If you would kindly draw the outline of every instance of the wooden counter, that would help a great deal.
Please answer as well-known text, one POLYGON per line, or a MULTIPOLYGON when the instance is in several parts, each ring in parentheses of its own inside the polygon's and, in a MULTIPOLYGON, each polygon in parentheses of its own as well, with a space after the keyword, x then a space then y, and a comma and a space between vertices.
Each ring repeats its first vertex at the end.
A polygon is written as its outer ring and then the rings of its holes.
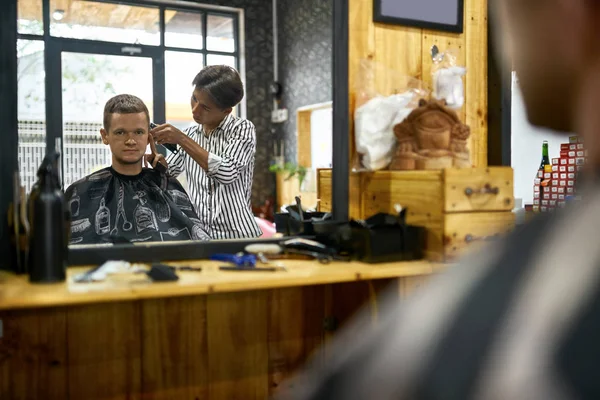
MULTIPOLYGON (((320 357, 326 354, 328 341, 336 324, 342 324, 366 302, 376 308, 375 294, 384 288, 395 285, 401 299, 443 266, 424 262, 383 264, 335 263, 324 265, 312 261, 284 261, 287 272, 223 272, 212 262, 178 263, 182 265, 202 266, 203 272, 179 272, 180 280, 172 283, 151 283, 142 275, 117 275, 102 283, 81 284, 71 282, 49 285, 31 285, 26 278, 0 273, 0 399, 26 398, 66 399, 265 399, 310 356, 320 357)), ((70 277, 84 268, 69 269, 70 277)))

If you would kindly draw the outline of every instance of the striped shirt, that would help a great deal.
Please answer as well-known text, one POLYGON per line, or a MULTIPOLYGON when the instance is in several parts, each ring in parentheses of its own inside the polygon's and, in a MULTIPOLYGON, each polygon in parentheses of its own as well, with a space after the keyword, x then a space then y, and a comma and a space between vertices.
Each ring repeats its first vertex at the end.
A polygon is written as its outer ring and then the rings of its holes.
POLYGON ((256 134, 254 125, 248 120, 229 115, 210 134, 206 133, 201 125, 195 125, 183 131, 187 135, 209 153, 209 167, 207 172, 189 155, 181 149, 167 157, 171 176, 177 177, 183 172, 187 172, 188 191, 204 229, 212 239, 226 239, 259 237, 262 233, 251 210, 251 194, 256 146, 256 134))
POLYGON ((540 217, 517 230, 506 239, 470 256, 459 265, 432 279, 428 285, 400 305, 397 290, 386 299, 378 322, 372 327, 367 311, 337 337, 326 366, 321 358, 315 358, 315 365, 297 380, 283 387, 282 399, 307 400, 335 399, 376 400, 407 399, 450 400, 480 399, 491 400, 518 399, 600 399, 600 381, 597 368, 600 357, 600 249, 598 243, 598 228, 600 224, 600 184, 581 202, 540 217))

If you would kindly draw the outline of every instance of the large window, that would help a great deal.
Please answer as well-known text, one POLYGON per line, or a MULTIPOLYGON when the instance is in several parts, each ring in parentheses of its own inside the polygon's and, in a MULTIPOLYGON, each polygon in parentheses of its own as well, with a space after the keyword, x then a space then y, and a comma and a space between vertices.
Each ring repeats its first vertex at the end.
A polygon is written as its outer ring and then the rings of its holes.
POLYGON ((99 131, 102 126, 102 110, 105 102, 115 94, 130 93, 140 97, 148 106, 152 118, 156 123, 168 122, 182 129, 192 124, 190 105, 193 77, 206 65, 226 64, 239 70, 239 12, 217 10, 194 4, 174 7, 143 0, 114 1, 60 0, 18 0, 18 81, 19 159, 22 183, 29 192, 36 178, 36 171, 47 149, 60 146, 63 163, 63 182, 66 186, 97 169, 110 165, 110 152, 102 143, 99 131))

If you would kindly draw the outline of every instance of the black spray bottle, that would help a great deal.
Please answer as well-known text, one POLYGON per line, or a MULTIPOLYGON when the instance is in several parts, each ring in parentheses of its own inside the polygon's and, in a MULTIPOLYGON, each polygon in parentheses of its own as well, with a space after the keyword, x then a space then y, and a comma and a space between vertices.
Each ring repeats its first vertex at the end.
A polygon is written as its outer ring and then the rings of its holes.
POLYGON ((30 234, 29 257, 29 271, 30 281, 36 283, 51 283, 64 281, 66 276, 66 264, 68 247, 65 222, 66 206, 64 195, 60 188, 58 166, 59 154, 54 152, 46 155, 38 171, 38 181, 33 189, 29 200, 30 234))

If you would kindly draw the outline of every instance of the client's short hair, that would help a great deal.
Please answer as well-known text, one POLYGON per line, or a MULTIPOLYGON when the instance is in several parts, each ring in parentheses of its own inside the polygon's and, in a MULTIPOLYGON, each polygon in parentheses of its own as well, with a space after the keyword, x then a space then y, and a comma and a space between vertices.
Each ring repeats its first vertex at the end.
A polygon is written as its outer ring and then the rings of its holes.
POLYGON ((244 96, 244 88, 239 74, 234 68, 224 65, 212 65, 204 68, 197 74, 192 83, 197 88, 201 90, 205 90, 212 98, 216 105, 223 109, 228 108, 232 108, 241 102, 244 96))
POLYGON ((104 108, 103 123, 105 131, 109 131, 110 123, 112 118, 112 114, 135 114, 143 112, 146 116, 149 124, 150 121, 149 112, 147 107, 141 99, 133 95, 126 94, 122 94, 113 97, 107 101, 104 108))

